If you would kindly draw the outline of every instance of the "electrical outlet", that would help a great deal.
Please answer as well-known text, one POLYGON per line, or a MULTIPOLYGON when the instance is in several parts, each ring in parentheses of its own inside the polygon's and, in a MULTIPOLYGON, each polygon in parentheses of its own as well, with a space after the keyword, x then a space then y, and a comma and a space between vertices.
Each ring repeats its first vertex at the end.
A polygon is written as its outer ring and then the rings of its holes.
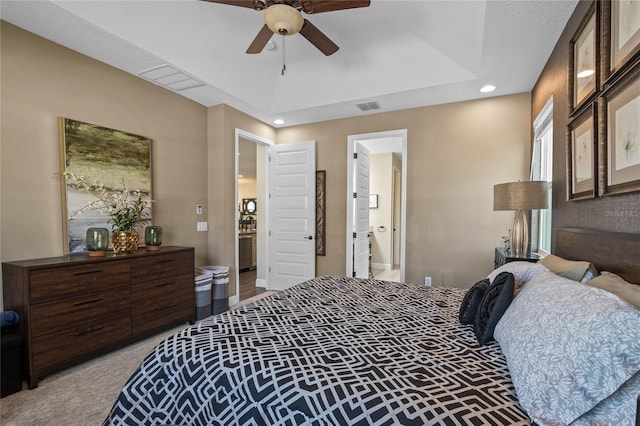
POLYGON ((198 205, 200 204, 196 205, 196 214, 198 215, 202 215, 203 212, 202 205, 198 205))
POLYGON ((424 282, 426 286, 432 286, 432 281, 431 277, 427 276, 426 275, 424 282))
POLYGON ((208 229, 208 223, 206 222, 197 222, 197 231, 200 232, 207 231, 208 229))

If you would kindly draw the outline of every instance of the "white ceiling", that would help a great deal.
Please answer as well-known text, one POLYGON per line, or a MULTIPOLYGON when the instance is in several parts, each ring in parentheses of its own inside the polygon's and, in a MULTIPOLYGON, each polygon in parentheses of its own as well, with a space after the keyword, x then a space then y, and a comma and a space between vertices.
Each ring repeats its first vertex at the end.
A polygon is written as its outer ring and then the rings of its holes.
POLYGON ((285 119, 285 126, 429 105, 531 91, 578 0, 496 1, 371 0, 371 7, 304 16, 334 41, 341 49, 327 58, 299 34, 286 37, 286 74, 282 76, 282 37, 274 35, 275 48, 252 56, 244 53, 264 23, 262 13, 250 9, 195 0, 99 0, 69 1, 1 0, 0 16, 4 20, 134 75, 168 63, 207 84, 177 92, 207 107, 225 103, 271 125, 276 118, 285 119), (376 101, 381 109, 363 112, 355 104, 376 101), (491 82, 498 89, 489 95, 478 92, 480 87, 491 82))

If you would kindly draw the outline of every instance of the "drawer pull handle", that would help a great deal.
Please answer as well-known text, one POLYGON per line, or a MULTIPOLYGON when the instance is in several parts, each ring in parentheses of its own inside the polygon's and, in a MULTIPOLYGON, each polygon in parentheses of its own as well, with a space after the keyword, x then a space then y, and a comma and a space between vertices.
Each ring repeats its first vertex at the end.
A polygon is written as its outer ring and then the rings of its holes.
POLYGON ((74 306, 79 306, 96 303, 102 301, 103 299, 104 298, 100 298, 96 299, 80 302, 75 303, 74 306))
POLYGON ((174 259, 164 259, 166 260, 161 260, 157 263, 166 263, 173 262, 176 260, 174 259))
POLYGON ((168 282, 164 283, 158 284, 154 287, 158 288, 166 286, 174 285, 176 283, 174 282, 168 282))
POLYGON ((74 333, 74 336, 78 337, 94 332, 101 330, 103 327, 104 326, 101 326, 97 327, 89 329, 74 333))
POLYGON ((171 308, 176 306, 178 304, 176 303, 171 303, 173 304, 165 305, 167 306, 157 308, 157 311, 159 311, 171 308))
POLYGON ((75 273, 73 274, 77 276, 84 275, 94 274, 99 273, 104 271, 100 269, 101 270, 95 270, 80 272, 75 273))

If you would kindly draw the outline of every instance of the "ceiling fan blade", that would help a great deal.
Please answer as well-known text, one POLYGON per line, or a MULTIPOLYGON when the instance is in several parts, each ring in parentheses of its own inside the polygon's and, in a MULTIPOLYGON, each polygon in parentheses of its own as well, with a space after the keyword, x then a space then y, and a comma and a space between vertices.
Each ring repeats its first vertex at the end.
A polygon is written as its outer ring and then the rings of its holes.
POLYGON ((273 33, 266 24, 262 28, 258 34, 254 39, 246 51, 247 54, 257 54, 261 52, 272 37, 273 33))
POLYGON ((229 5, 249 8, 254 9, 254 4, 253 0, 200 0, 209 2, 229 5))
POLYGON ((307 20, 305 19, 302 27, 299 33, 304 37, 323 53, 324 55, 328 56, 336 52, 340 48, 332 41, 321 31, 307 20))
POLYGON ((319 13, 340 10, 359 8, 370 6, 370 0, 301 0, 301 3, 303 11, 309 14, 319 13))

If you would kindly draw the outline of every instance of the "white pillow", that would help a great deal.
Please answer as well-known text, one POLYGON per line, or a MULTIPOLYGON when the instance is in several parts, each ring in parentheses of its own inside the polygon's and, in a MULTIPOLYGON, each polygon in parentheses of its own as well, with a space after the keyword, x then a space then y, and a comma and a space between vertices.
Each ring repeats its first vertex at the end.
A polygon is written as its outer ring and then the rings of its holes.
POLYGON ((640 311, 614 295, 549 272, 542 272, 531 279, 510 305, 495 328, 494 337, 498 342, 507 361, 511 377, 521 406, 537 425, 567 425, 611 395, 640 370, 640 311))
POLYGON ((492 282, 499 273, 504 272, 511 272, 514 276, 516 290, 523 286, 525 284, 532 278, 541 272, 549 270, 544 265, 537 263, 522 261, 516 261, 512 262, 509 262, 499 267, 489 274, 487 278, 492 282))

